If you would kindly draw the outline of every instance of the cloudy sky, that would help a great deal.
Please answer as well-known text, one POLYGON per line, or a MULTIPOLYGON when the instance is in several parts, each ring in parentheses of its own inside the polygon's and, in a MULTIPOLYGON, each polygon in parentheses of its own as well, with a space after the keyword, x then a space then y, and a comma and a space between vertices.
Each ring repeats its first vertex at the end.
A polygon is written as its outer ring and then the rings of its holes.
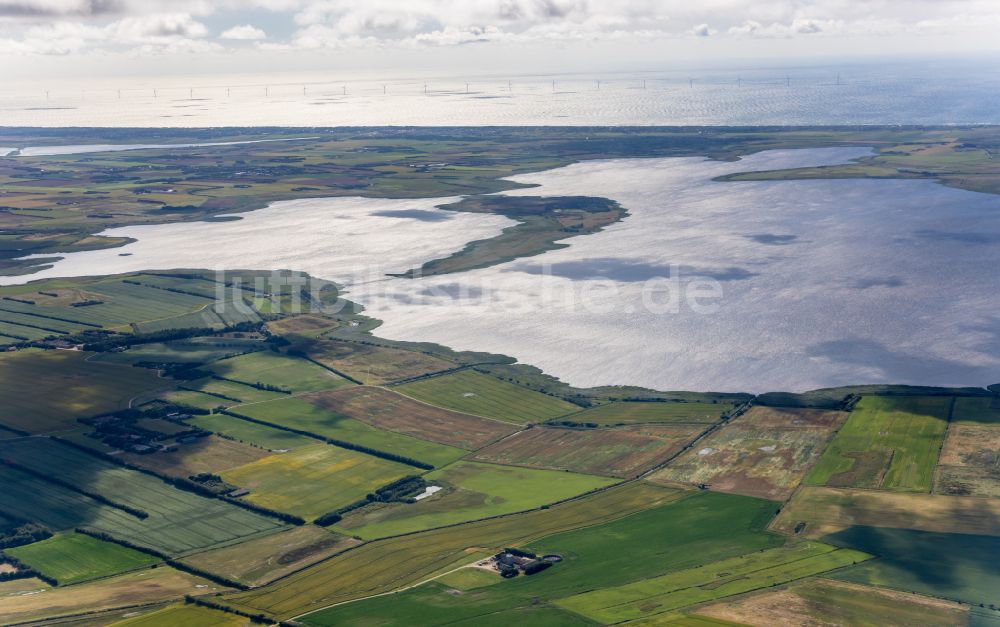
POLYGON ((475 69, 512 72, 528 67, 539 71, 644 70, 655 64, 754 59, 785 63, 809 59, 867 55, 994 53, 999 51, 1000 3, 996 0, 319 0, 0 0, 0 77, 141 72, 172 73, 338 69, 427 70, 460 72, 475 69))

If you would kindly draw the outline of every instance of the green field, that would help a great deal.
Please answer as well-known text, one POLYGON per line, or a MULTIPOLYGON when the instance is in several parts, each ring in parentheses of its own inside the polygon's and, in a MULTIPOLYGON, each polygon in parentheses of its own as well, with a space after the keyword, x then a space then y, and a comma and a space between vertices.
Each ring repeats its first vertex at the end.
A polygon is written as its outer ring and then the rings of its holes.
POLYGON ((256 404, 234 407, 231 411, 271 423, 403 456, 439 467, 447 464, 465 455, 466 451, 456 448, 419 439, 370 426, 362 422, 315 405, 302 398, 284 398, 256 404))
POLYGON ((188 390, 202 392, 208 395, 214 395, 216 405, 224 405, 229 406, 246 403, 256 403, 279 399, 287 398, 288 394, 256 388, 252 384, 246 385, 241 383, 211 378, 204 378, 193 381, 186 381, 181 385, 188 390))
POLYGON ((559 606, 605 624, 638 619, 750 591, 769 587, 850 565, 869 559, 870 555, 857 551, 808 542, 791 545, 718 561, 617 587, 599 589, 557 601, 559 606))
POLYGON ((305 620, 308 624, 318 626, 371 623, 380 625, 435 624, 468 621, 521 607, 530 607, 598 588, 616 586, 782 545, 785 540, 762 530, 777 504, 757 499, 714 493, 698 493, 672 503, 630 515, 614 521, 565 532, 529 542, 527 547, 540 554, 559 553, 565 560, 535 576, 516 578, 460 595, 452 594, 447 586, 435 582, 389 596, 355 602, 308 615, 305 620))
POLYGON ((187 420, 187 424, 220 434, 233 439, 274 451, 283 451, 316 444, 316 440, 290 432, 252 423, 222 414, 195 416, 187 420))
POLYGON ((311 519, 357 501, 377 488, 408 475, 416 474, 417 470, 409 466, 325 444, 316 444, 263 458, 255 462, 222 472, 221 476, 225 481, 252 491, 245 499, 271 509, 291 513, 311 519))
POLYGON ((125 351, 100 353, 91 358, 91 362, 125 364, 130 365, 141 362, 154 363, 200 363, 211 362, 221 358, 250 351, 264 350, 266 345, 259 340, 246 338, 230 338, 197 337, 164 343, 153 343, 134 346, 125 351))
POLYGON ((951 599, 975 605, 997 603, 997 592, 1000 588, 1000 563, 995 557, 1000 554, 1000 537, 861 526, 857 525, 825 537, 825 541, 873 554, 880 558, 839 573, 834 578, 854 582, 951 599))
POLYGON ((66 530, 82 526, 106 532, 117 538, 170 554, 178 554, 278 528, 280 523, 220 501, 177 489, 154 477, 109 464, 88 454, 50 440, 35 438, 0 441, 0 454, 38 472, 53 476, 82 490, 99 494, 115 502, 146 512, 149 518, 142 519, 73 491, 9 467, 0 466, 0 481, 5 487, 0 493, 0 509, 22 519, 39 521, 53 529, 66 530))
POLYGON ((304 359, 291 357, 269 351, 264 351, 218 361, 210 365, 207 370, 226 378, 252 384, 261 383, 275 386, 291 392, 302 392, 332 389, 349 384, 347 380, 331 372, 304 359))
POLYGON ((1000 397, 996 396, 989 397, 956 397, 955 402, 953 420, 958 423, 969 424, 981 424, 1000 425, 1000 397))
POLYGON ((503 381, 491 376, 470 370, 464 370, 459 372, 423 380, 395 387, 394 390, 431 404, 461 412, 518 423, 542 422, 576 411, 580 408, 562 400, 503 381))
POLYGON ((337 528, 345 533, 368 539, 396 535, 508 513, 526 510, 565 499, 601 487, 613 484, 614 480, 599 477, 563 472, 510 467, 474 462, 460 461, 440 470, 428 473, 425 477, 429 484, 444 486, 445 489, 431 497, 412 504, 405 503, 375 504, 347 515, 337 528))
POLYGON ((733 409, 733 405, 728 403, 695 402, 614 402, 597 406, 571 416, 567 420, 584 423, 594 423, 601 425, 635 424, 640 423, 686 423, 709 424, 718 421, 723 413, 733 409))
POLYGON ((25 350, 16 352, 0 352, 0 423, 32 433, 47 433, 79 427, 76 418, 92 416, 125 408, 131 399, 138 395, 167 387, 168 383, 157 378, 155 371, 121 366, 87 363, 88 354, 75 351, 52 351, 25 350))
POLYGON ((951 397, 915 397, 865 397, 859 402, 804 482, 808 485, 878 488, 907 491, 930 492, 934 470, 947 428, 947 423, 952 401, 951 397))
POLYGON ((160 560, 146 554, 80 534, 69 533, 56 535, 46 540, 4 551, 45 575, 56 579, 61 586, 117 574, 151 565, 160 560))
POLYGON ((252 624, 250 620, 236 615, 195 605, 176 605, 139 616, 112 623, 114 627, 245 627, 252 624))

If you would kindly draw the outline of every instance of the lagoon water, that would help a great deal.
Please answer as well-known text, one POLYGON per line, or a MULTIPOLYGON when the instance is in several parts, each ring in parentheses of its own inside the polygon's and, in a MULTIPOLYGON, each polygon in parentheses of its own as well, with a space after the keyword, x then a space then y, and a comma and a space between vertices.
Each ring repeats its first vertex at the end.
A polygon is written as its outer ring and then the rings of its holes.
POLYGON ((27 277, 2 277, 5 284, 39 278, 181 267, 297 269, 346 284, 349 297, 366 305, 370 314, 385 321, 378 334, 390 338, 436 341, 460 349, 507 353, 576 385, 633 384, 665 389, 766 391, 799 390, 859 382, 982 385, 1000 382, 1000 316, 996 308, 996 267, 1000 267, 1000 198, 915 180, 715 182, 710 179, 731 172, 844 162, 867 152, 862 148, 760 152, 733 163, 693 158, 631 159, 586 162, 514 179, 537 187, 508 193, 535 195, 590 194, 616 199, 631 215, 600 233, 568 240, 566 248, 476 271, 411 280, 386 277, 496 233, 510 222, 504 218, 440 211, 433 206, 454 200, 315 199, 280 202, 235 221, 128 227, 107 233, 138 239, 125 248, 69 254, 49 271, 27 277), (675 310, 666 300, 670 293, 683 296, 675 310), (691 301, 692 289, 708 296, 691 301))

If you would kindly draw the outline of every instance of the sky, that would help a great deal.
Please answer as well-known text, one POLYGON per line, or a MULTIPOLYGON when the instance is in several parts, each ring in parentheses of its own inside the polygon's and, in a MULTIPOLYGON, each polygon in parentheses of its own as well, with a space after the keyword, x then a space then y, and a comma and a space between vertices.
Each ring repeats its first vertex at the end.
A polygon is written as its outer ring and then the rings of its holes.
POLYGON ((906 55, 993 55, 999 53, 1000 2, 993 0, 349 0, 0 0, 0 79, 29 79, 92 76, 176 75, 300 71, 370 71, 410 73, 641 71, 659 67, 718 63, 797 64, 817 59, 883 57, 906 55))

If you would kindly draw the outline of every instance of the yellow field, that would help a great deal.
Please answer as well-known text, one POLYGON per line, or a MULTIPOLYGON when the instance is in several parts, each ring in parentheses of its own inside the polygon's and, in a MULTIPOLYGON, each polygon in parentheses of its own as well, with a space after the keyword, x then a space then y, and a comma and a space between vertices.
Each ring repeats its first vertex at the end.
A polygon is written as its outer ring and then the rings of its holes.
POLYGON ((409 466, 324 444, 317 444, 266 457, 257 461, 220 473, 224 481, 252 491, 247 500, 265 507, 311 519, 355 502, 375 489, 410 474, 415 474, 417 470, 409 466))

